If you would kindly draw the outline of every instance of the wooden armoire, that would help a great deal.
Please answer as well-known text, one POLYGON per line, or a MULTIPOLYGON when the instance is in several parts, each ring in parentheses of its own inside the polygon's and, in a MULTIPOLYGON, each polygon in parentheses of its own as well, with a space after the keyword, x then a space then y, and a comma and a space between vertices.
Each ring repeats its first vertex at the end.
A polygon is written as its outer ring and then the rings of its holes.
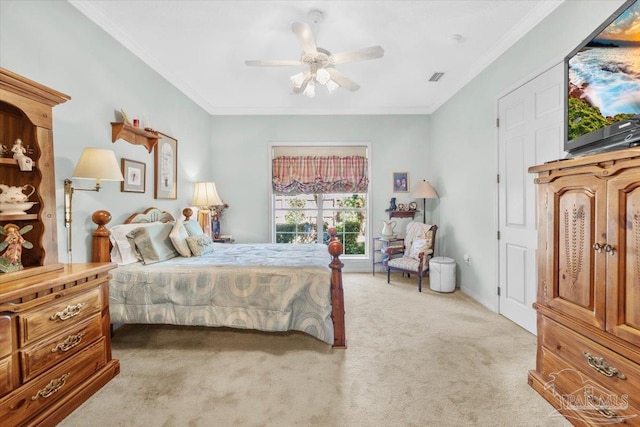
MULTIPOLYGON (((17 225, 24 233, 23 237, 29 244, 22 249, 21 264, 23 268, 0 273, 0 426, 54 426, 119 373, 119 361, 112 359, 108 297, 109 272, 116 265, 109 263, 61 264, 58 257, 53 135, 52 107, 70 100, 68 96, 0 67, 0 143, 3 147, 0 158, 0 191, 25 187, 29 190, 30 207, 22 212, 0 206, 0 227, 5 231, 17 225), (23 170, 9 150, 19 138, 33 164, 31 170, 23 170)), ((0 234, 0 243, 7 237, 0 234)), ((0 258, 7 253, 0 250, 0 258)))
POLYGON ((538 340, 536 369, 529 372, 529 384, 570 421, 577 426, 608 425, 640 426, 640 147, 552 162, 530 168, 529 172, 536 173, 538 246, 537 250, 538 278, 537 310, 538 340))

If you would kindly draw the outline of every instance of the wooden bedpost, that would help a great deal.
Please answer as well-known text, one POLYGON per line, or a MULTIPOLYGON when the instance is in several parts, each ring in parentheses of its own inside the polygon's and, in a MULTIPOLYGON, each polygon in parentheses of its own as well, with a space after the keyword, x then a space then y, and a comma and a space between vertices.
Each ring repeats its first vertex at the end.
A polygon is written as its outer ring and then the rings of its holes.
POLYGON ((92 216, 92 221, 99 226, 92 233, 92 247, 91 262, 110 262, 110 242, 109 237, 111 232, 104 226, 111 221, 112 217, 108 211, 104 210, 97 210, 92 216))
POLYGON ((185 221, 189 221, 191 217, 193 214, 193 210, 190 208, 184 208, 182 211, 183 216, 185 217, 185 221))
POLYGON ((341 242, 336 239, 337 230, 331 227, 328 231, 331 237, 328 246, 328 250, 333 259, 329 265, 331 269, 331 289, 332 311, 332 317, 334 328, 334 343, 332 347, 346 349, 347 347, 345 331, 345 322, 344 299, 342 279, 342 269, 345 265, 340 261, 339 257, 343 252, 343 246, 341 242))

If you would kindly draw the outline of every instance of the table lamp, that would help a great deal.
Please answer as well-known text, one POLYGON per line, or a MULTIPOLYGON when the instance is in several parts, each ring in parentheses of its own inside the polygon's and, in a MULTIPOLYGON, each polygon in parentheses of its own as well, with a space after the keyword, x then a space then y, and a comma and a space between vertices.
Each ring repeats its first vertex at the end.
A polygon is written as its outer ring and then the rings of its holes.
POLYGON ((194 196, 192 204, 195 206, 199 207, 198 220, 199 223, 204 232, 210 237, 212 237, 212 220, 210 207, 224 204, 223 203, 219 196, 214 182, 196 182, 194 196))

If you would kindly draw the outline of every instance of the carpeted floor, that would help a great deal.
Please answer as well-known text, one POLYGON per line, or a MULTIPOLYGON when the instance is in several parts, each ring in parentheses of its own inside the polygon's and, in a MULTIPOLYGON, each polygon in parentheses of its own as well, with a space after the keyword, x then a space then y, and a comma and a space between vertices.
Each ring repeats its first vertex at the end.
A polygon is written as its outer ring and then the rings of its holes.
POLYGON ((113 355, 121 362, 121 373, 67 418, 60 426, 275 426, 570 426, 568 422, 556 415, 552 407, 527 385, 527 372, 535 366, 535 337, 515 324, 483 307, 459 292, 443 294, 430 291, 427 279, 420 294, 415 281, 394 274, 391 286, 386 283, 384 274, 344 274, 344 281, 348 350, 335 350, 303 332, 280 334, 215 328, 127 325, 113 337, 113 355))

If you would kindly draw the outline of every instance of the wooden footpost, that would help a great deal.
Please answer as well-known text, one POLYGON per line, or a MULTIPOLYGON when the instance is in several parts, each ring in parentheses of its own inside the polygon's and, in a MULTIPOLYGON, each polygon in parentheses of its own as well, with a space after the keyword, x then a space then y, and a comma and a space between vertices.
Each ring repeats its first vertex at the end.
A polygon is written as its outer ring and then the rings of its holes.
POLYGON ((328 231, 331 236, 328 247, 329 252, 332 257, 332 262, 328 265, 331 269, 331 289, 332 311, 332 319, 334 327, 334 342, 333 347, 338 348, 347 349, 345 330, 345 321, 344 300, 342 278, 342 269, 345 265, 340 261, 339 257, 343 252, 343 246, 335 237, 337 233, 336 228, 330 228, 328 231))

